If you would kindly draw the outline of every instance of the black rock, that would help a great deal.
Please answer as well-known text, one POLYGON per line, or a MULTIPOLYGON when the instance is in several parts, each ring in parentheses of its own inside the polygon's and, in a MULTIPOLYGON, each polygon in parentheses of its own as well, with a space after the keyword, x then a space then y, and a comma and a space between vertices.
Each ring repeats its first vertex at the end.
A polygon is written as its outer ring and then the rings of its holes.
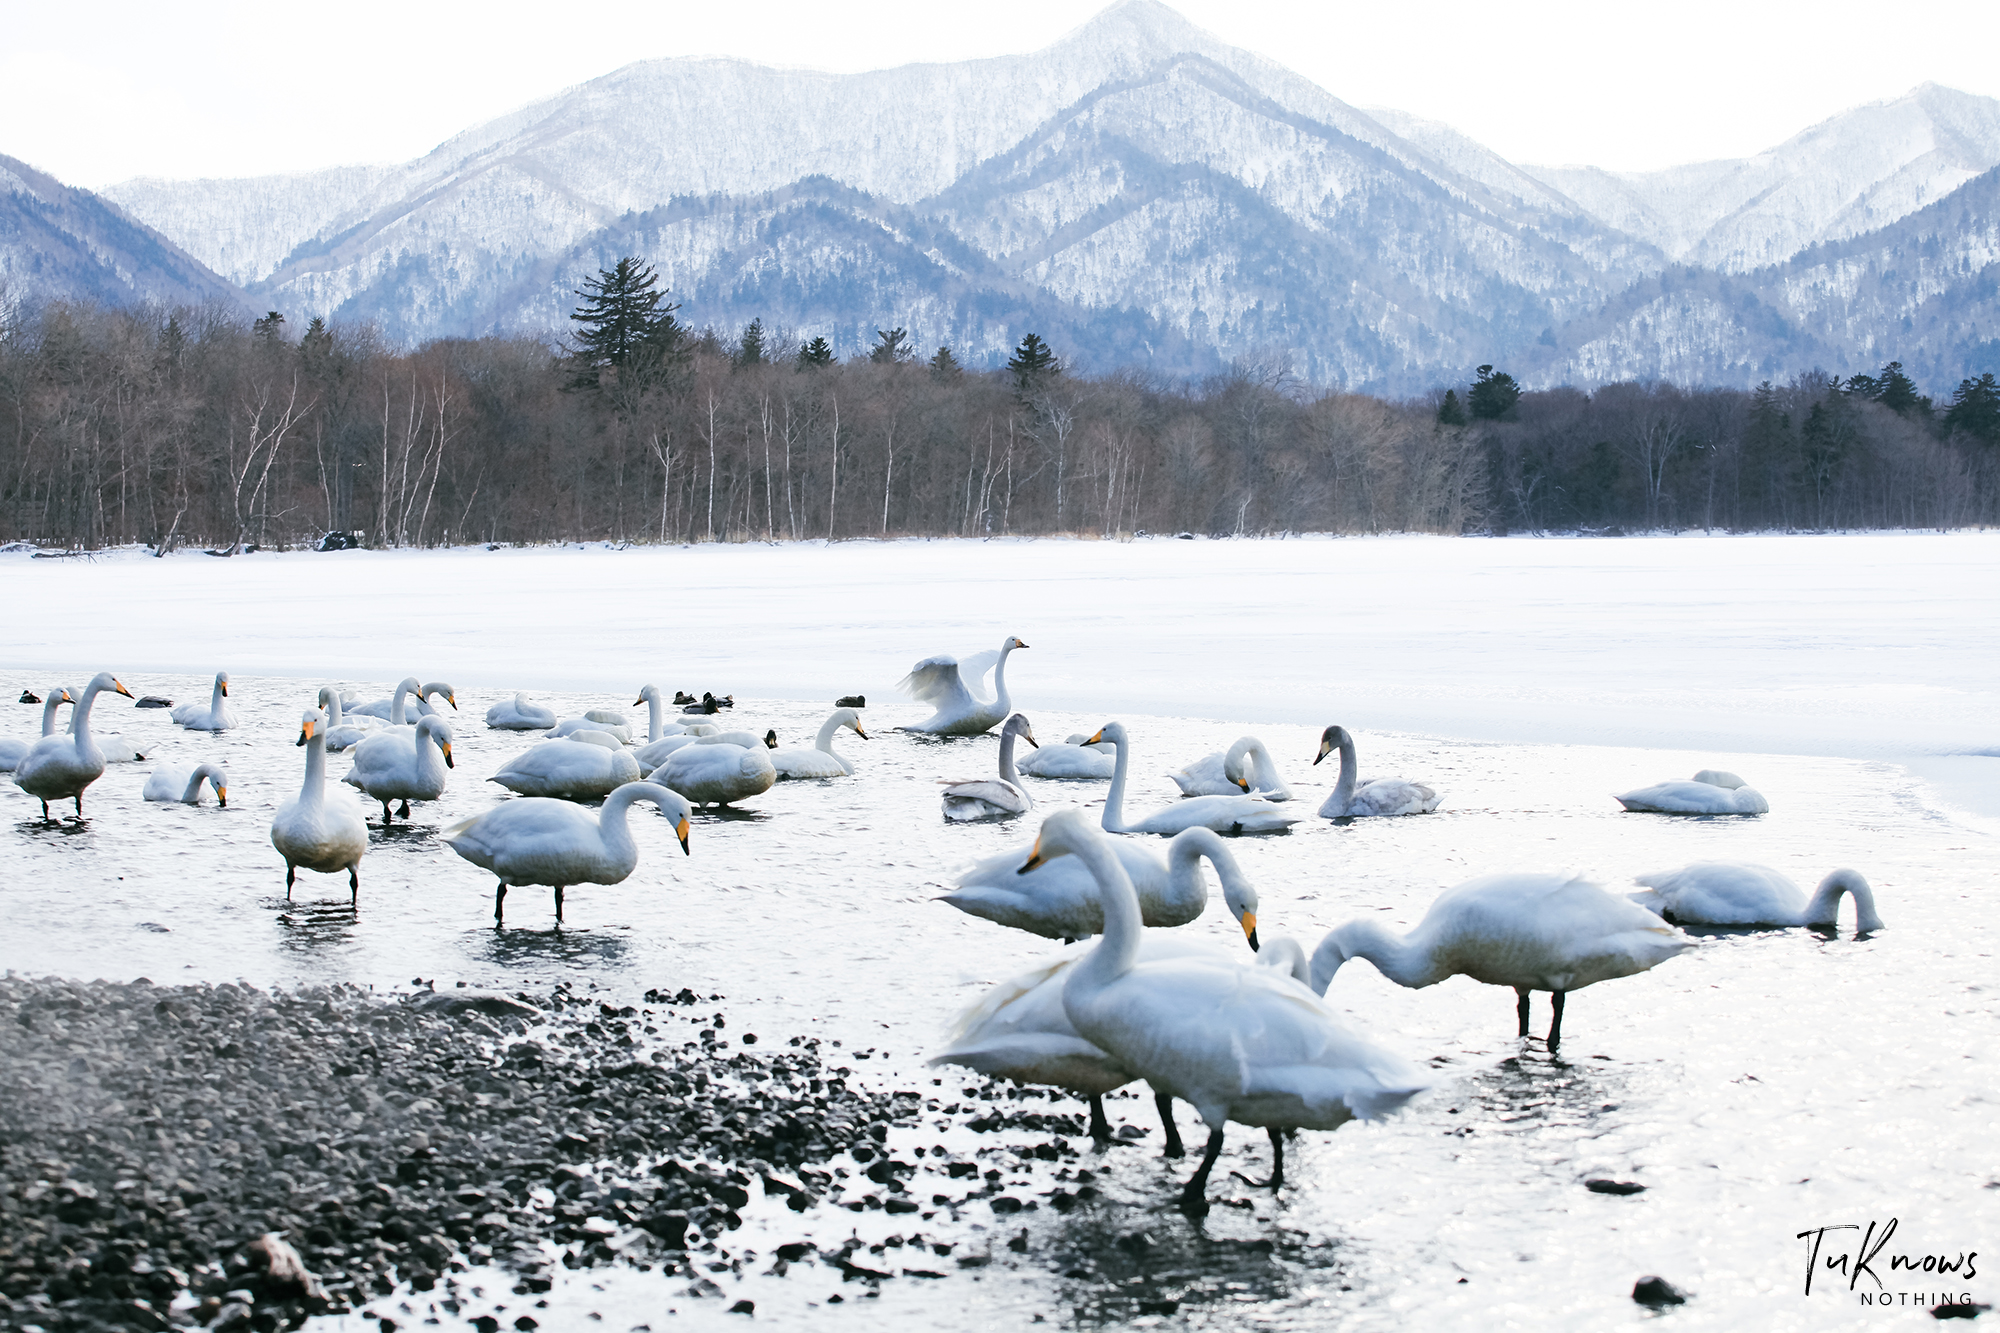
POLYGON ((754 1301, 747 1299, 740 1299, 731 1306, 729 1312, 733 1314, 740 1314, 753 1315, 755 1307, 754 1301))
POLYGON ((1642 1278, 1636 1283, 1631 1298, 1636 1302, 1656 1309, 1685 1303, 1688 1296, 1662 1277, 1654 1275, 1642 1278))
POLYGON ((1628 1181, 1619 1181, 1603 1178, 1585 1180, 1585 1187, 1592 1192, 1601 1194, 1625 1196, 1644 1192, 1648 1187, 1639 1183, 1628 1181))

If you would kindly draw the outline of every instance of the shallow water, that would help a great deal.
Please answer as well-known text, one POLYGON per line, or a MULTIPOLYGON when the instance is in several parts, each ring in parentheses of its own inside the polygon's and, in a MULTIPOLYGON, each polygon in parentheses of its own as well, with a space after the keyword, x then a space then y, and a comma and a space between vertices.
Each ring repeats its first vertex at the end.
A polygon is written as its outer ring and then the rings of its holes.
MULTIPOLYGON (((1197 1227, 1166 1205, 1186 1165, 1160 1163, 1150 1097, 1110 1102, 1146 1138, 1091 1160, 1099 1201, 996 1218, 982 1202, 919 1220, 870 1212, 802 1218, 755 1200, 731 1246, 767 1253, 801 1236, 905 1240, 867 1263, 948 1276, 885 1281, 875 1297, 822 1266, 712 1275, 768 1325, 815 1328, 868 1319, 907 1329, 1050 1324, 1292 1328, 1508 1325, 1599 1330, 1653 1318, 1629 1298, 1636 1278, 1658 1272, 1695 1296, 1670 1316, 1682 1327, 1813 1328, 1923 1316, 1866 1308, 1836 1273, 1803 1296, 1805 1229, 1899 1218, 1888 1254, 2000 1250, 2000 1171, 1991 1145, 2000 1126, 2000 976, 1992 835, 1927 802, 1923 786, 1889 764, 1813 757, 1474 743, 1362 732, 1362 771, 1428 781, 1446 795, 1433 817, 1302 826, 1235 846, 1261 897, 1260 932, 1313 943, 1326 928, 1364 912, 1406 929, 1440 888, 1488 870, 1582 868, 1610 884, 1696 859, 1756 859, 1810 886, 1837 864, 1868 875, 1890 928, 1866 940, 1797 930, 1716 932, 1693 954, 1571 997, 1561 1059, 1513 1038, 1513 995, 1462 979, 1407 992, 1358 963, 1341 971, 1328 997, 1361 1028, 1438 1071, 1439 1085, 1392 1122, 1300 1136, 1277 1200, 1223 1176, 1266 1171, 1263 1135, 1233 1127, 1211 1195, 1222 1203, 1197 1227), (1743 772, 1774 808, 1759 819, 1685 820, 1623 813, 1608 794, 1709 765, 1743 772), (1629 1198, 1588 1192, 1581 1182, 1600 1175, 1649 1187, 1629 1198), (955 1254, 918 1263, 908 1237, 919 1229, 955 1254)), ((1033 823, 947 826, 934 779, 990 772, 995 738, 943 742, 888 730, 920 714, 904 705, 871 709, 872 742, 841 735, 856 778, 780 785, 734 814, 698 816, 686 858, 648 806, 633 812, 642 861, 624 885, 573 889, 560 932, 545 890, 514 890, 505 931, 492 928, 492 880, 435 840, 436 829, 506 797, 483 778, 532 739, 480 723, 497 694, 462 691, 450 788, 405 828, 373 833, 357 913, 342 878, 304 873, 289 905, 267 821, 300 780, 296 721, 312 692, 294 680, 233 679, 242 729, 207 737, 105 695, 94 721, 172 759, 220 758, 232 772, 230 809, 147 804, 138 797, 148 763, 116 765, 86 794, 87 825, 50 827, 12 784, 1 787, 0 969, 156 980, 525 986, 570 978, 632 1003, 655 986, 722 994, 732 1030, 839 1039, 866 1080, 959 1102, 976 1080, 921 1065, 951 1015, 991 983, 1057 947, 933 902, 953 868, 1032 836, 1033 823)), ((1264 737, 1310 814, 1335 776, 1311 765, 1318 728, 1125 716, 1135 741, 1133 812, 1174 798, 1163 772, 1250 731, 1264 737)), ((566 1276, 535 1314, 546 1327, 725 1322, 727 1302, 686 1296, 687 1279, 600 1269, 566 1276)), ((808 745, 826 705, 746 699, 726 720, 808 745)), ((1913 1279, 1876 1264, 1891 1290, 1995 1295, 1991 1280, 1913 1279)), ((1102 799, 1107 784, 1030 782, 1043 810, 1102 799)), ((206 679, 124 675, 133 692, 206 698, 206 679)), ((899 1143, 993 1146, 943 1116, 899 1143)), ((1045 741, 1110 719, 1031 713, 1045 741)), ((1218 909, 1188 929, 1240 949, 1234 925, 1218 909)), ((8 734, 32 732, 39 709, 2 704, 8 734)), ((1054 1167, 1021 1174, 1023 1199, 1060 1184, 1054 1167)), ((629 699, 543 697, 564 715, 629 699)), ((19 672, 0 675, 6 698, 50 682, 19 672)), ((499 1275, 477 1274, 492 1299, 525 1308, 499 1275)))

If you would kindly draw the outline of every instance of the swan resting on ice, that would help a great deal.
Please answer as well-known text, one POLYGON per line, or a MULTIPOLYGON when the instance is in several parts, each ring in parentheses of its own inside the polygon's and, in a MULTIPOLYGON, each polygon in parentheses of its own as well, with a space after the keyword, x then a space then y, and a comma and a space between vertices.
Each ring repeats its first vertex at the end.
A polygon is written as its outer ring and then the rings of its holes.
POLYGON ((835 752, 832 743, 838 729, 846 727, 865 740, 870 739, 861 723, 859 713, 852 707, 837 708, 823 723, 813 747, 791 747, 774 749, 769 758, 780 780, 834 778, 853 775, 853 763, 835 752))
POLYGON ((1031 754, 1019 761, 1018 770, 1025 775, 1057 780, 1103 780, 1111 778, 1115 771, 1115 747, 1102 742, 1087 746, 1088 737, 1081 733, 1074 733, 1063 742, 1039 747, 1031 754))
POLYGON ((1429 813, 1437 808, 1441 797, 1427 785, 1394 778, 1357 780, 1358 767, 1353 737, 1343 726, 1333 725, 1324 730, 1315 766, 1337 748, 1341 756, 1339 776, 1334 790, 1318 811, 1320 818, 1339 818, 1411 815, 1429 813))
POLYGON ((524 693, 518 691, 511 700, 504 700, 491 706, 485 714, 485 723, 491 729, 523 731, 530 730, 545 730, 556 725, 558 719, 553 710, 530 702, 524 693))
POLYGON ((1021 784, 1014 763, 1015 742, 1017 737, 1036 745, 1029 722, 1025 715, 1017 713, 1008 718, 1001 731, 997 778, 948 781, 941 796, 945 819, 959 822, 1023 814, 1034 806, 1033 799, 1021 784))
POLYGON ((1252 792, 1269 801, 1280 802, 1292 799, 1292 791, 1279 773, 1268 750, 1258 738, 1245 735, 1224 752, 1215 752, 1168 774, 1185 796, 1230 795, 1252 792), (1255 777, 1244 777, 1247 764, 1255 777))
POLYGON ((1626 811, 1688 815, 1764 814, 1769 812, 1768 801, 1733 773, 1717 770, 1701 770, 1691 781, 1668 781, 1615 796, 1626 811))
POLYGON ((1825 876, 1809 902, 1794 881, 1774 869, 1753 863, 1697 862, 1675 870, 1634 877, 1646 889, 1629 895, 1635 903, 1680 924, 1837 927, 1841 894, 1852 894, 1856 911, 1856 929, 1863 934, 1884 929, 1869 883, 1856 870, 1839 868, 1825 876))
POLYGON ((1101 826, 1108 832, 1172 835, 1197 825, 1228 834, 1280 832, 1305 818, 1254 795, 1189 797, 1130 823, 1124 817, 1123 804, 1131 757, 1129 736, 1120 722, 1110 722, 1091 737, 1090 744, 1108 741, 1115 747, 1116 757, 1113 781, 1105 803, 1101 826))

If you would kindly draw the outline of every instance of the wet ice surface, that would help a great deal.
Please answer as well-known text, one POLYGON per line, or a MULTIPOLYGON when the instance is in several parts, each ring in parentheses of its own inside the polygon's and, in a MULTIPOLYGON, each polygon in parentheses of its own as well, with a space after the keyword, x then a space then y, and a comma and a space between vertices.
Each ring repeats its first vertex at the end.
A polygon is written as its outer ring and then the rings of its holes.
MULTIPOLYGON (((1714 933, 1699 951, 1571 997, 1561 1059, 1513 1038, 1513 995, 1460 978, 1423 991, 1400 990, 1360 962, 1343 969, 1328 997, 1366 1031, 1437 1070, 1438 1086, 1391 1123, 1301 1135, 1277 1200, 1225 1175, 1267 1171, 1263 1134, 1233 1127, 1200 1227, 1168 1206, 1188 1164, 1160 1162, 1151 1098, 1114 1098, 1113 1119, 1145 1130, 1137 1145, 1050 1163, 986 1154, 1026 1211, 998 1216, 984 1198, 951 1208, 975 1183, 919 1174, 909 1188, 929 1216, 822 1207, 804 1216, 756 1199, 728 1243, 742 1270, 710 1273, 726 1298, 688 1296, 688 1280, 626 1269, 566 1271, 547 1297, 516 1296, 505 1274, 461 1277, 460 1315, 530 1313, 549 1328, 724 1323, 730 1301, 752 1298, 762 1326, 1016 1327, 1031 1324, 1305 1328, 1496 1324, 1596 1330, 1651 1318, 1629 1299, 1635 1279, 1656 1272, 1695 1294, 1676 1326, 1808 1328, 1881 1319, 1832 1274, 1805 1299, 1803 1229, 1900 1218, 1893 1254, 1996 1249, 2000 1009, 1993 838, 1980 823, 1938 809, 1903 771, 1885 763, 1800 756, 1469 743, 1360 731, 1363 772, 1431 782, 1446 802, 1428 818, 1325 823, 1235 845, 1261 896, 1260 931, 1305 942, 1356 914, 1407 929, 1441 888, 1484 871, 1578 867, 1620 885, 1634 873, 1710 858, 1767 862, 1810 888, 1828 868, 1852 864, 1871 879, 1889 928, 1866 941, 1796 930, 1714 933), (1608 794, 1710 765, 1741 772, 1773 805, 1760 819, 1687 820, 1622 813, 1608 794), (871 1286, 814 1261, 769 1276, 780 1244, 838 1245, 850 1232, 872 1246, 853 1261, 898 1276, 871 1286), (1597 1176, 1647 1185, 1629 1198, 1586 1191, 1597 1176), (1083 1169, 1099 1197, 1059 1212, 1083 1169)), ((1030 837, 1034 823, 946 826, 934 779, 990 772, 995 738, 943 742, 889 731, 919 710, 877 699, 868 742, 842 733, 856 778, 780 785, 734 814, 698 816, 685 858, 663 819, 635 809, 640 867, 622 886, 575 888, 558 932, 546 889, 514 890, 505 931, 491 928, 492 880, 435 840, 439 827, 508 797, 483 778, 533 738, 486 730, 479 718, 499 693, 461 689, 451 786, 406 828, 373 832, 356 913, 341 878, 304 873, 290 905, 266 827, 302 773, 295 721, 313 691, 298 681, 231 676, 242 729, 208 737, 105 696, 94 720, 178 761, 220 757, 233 777, 228 811, 140 801, 147 764, 115 765, 86 795, 87 826, 48 827, 12 783, 1 788, 0 966, 27 972, 288 985, 339 980, 406 988, 414 977, 512 989, 567 979, 632 1004, 651 986, 722 994, 731 1032, 838 1039, 864 1082, 938 1098, 939 1113, 891 1138, 892 1157, 938 1142, 958 1153, 1029 1146, 1053 1135, 967 1128, 975 1077, 921 1065, 951 1016, 982 989, 1059 946, 962 915, 933 899, 952 868, 1030 837)), ((1310 810, 1335 776, 1309 766, 1319 728, 1125 715, 1135 743, 1133 812, 1175 798, 1164 772, 1249 732, 1262 736, 1310 810)), ((806 745, 828 705, 745 699, 727 720, 806 745)), ((1029 781, 1041 810, 1101 799, 1107 785, 1029 781)), ((207 679, 124 674, 133 693, 205 698, 207 679)), ((1964 1290, 1994 1300, 1990 1279, 1945 1284, 1883 1273, 1892 1290, 1964 1290)), ((1030 711, 1045 741, 1110 718, 1030 711)), ((563 714, 630 703, 626 695, 544 695, 563 714)), ((1188 930, 1241 949, 1235 928, 1218 908, 1188 930)), ((419 1323, 441 1292, 369 1308, 419 1323)), ((19 670, 0 676, 6 699, 52 682, 19 670)), ((40 710, 6 704, 4 731, 32 732, 40 710)), ((1030 1098, 1007 1108, 1076 1114, 1081 1103, 1030 1098)))

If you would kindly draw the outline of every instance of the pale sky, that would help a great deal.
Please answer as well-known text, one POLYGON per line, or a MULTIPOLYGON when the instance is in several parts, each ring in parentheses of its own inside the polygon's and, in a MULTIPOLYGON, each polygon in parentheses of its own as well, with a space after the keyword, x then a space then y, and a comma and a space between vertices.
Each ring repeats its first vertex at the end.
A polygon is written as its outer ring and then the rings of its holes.
MULTIPOLYGON (((801 0, 690 4, 611 0, 532 5, 506 0, 346 0, 338 4, 280 6, 243 0, 100 0, 87 4, 0 0, 0 149, 74 184, 96 187, 134 176, 236 176, 415 158, 457 131, 640 58, 719 54, 844 72, 1035 50, 1057 39, 1102 7, 1020 0, 1001 6, 880 6, 801 0)), ((1223 40, 1279 61, 1354 105, 1391 107, 1449 123, 1517 163, 1586 163, 1628 171, 1758 152, 1850 106, 1895 97, 1926 81, 2000 98, 2000 5, 1990 0, 1910 0, 1902 5, 1694 0, 1648 6, 1557 0, 1393 4, 1283 0, 1183 0, 1179 11, 1223 40)), ((856 108, 856 114, 922 114, 921 108, 856 108)))

